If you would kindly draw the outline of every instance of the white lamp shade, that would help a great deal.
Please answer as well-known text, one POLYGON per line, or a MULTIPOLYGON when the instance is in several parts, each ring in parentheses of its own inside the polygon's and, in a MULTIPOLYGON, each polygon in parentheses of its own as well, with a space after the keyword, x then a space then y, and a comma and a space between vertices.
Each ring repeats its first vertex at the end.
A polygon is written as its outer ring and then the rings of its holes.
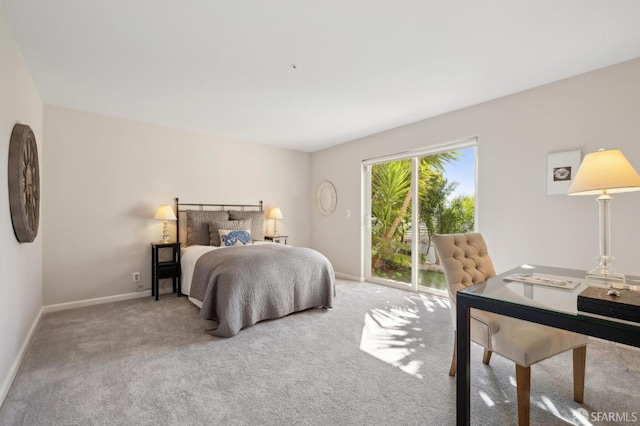
POLYGON ((165 220, 177 220, 177 218, 171 206, 167 205, 161 205, 157 211, 154 217, 154 219, 165 220))
POLYGON ((273 208, 272 208, 269 214, 269 219, 283 219, 284 217, 280 209, 281 208, 275 207, 273 208))
POLYGON ((633 167, 619 150, 599 150, 599 151, 587 154, 584 158, 572 183, 568 191, 568 195, 599 195, 606 191, 606 193, 616 193, 636 191, 640 190, 640 176, 633 167))

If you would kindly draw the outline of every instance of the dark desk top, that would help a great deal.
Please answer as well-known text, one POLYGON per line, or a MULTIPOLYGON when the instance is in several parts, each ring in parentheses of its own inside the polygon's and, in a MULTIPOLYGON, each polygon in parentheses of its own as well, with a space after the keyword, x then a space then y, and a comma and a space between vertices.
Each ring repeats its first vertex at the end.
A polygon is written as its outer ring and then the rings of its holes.
MULTIPOLYGON (((489 279, 485 282, 475 285, 461 291, 468 295, 497 300, 511 304, 529 306, 572 316, 592 315, 581 312, 578 315, 577 304, 577 296, 587 288, 584 271, 579 270, 533 265, 523 265, 489 279), (579 281, 579 285, 572 289, 553 287, 535 284, 530 284, 519 282, 505 282, 504 278, 514 273, 530 275, 553 279, 565 279, 573 281, 579 281)), ((635 323, 608 317, 605 319, 640 327, 640 323, 635 323)), ((640 284, 640 278, 628 275, 627 282, 634 285, 640 284)))

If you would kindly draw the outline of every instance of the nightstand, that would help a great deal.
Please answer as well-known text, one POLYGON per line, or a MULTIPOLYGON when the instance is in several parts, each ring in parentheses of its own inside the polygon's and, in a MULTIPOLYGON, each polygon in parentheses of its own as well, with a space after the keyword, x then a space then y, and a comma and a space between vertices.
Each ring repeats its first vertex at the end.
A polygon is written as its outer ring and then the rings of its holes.
POLYGON ((265 241, 269 241, 277 243, 284 243, 286 246, 287 244, 287 240, 288 236, 286 235, 280 235, 276 236, 270 235, 265 235, 265 241))
POLYGON ((177 242, 163 243, 151 243, 152 255, 152 298, 154 295, 157 302, 159 295, 159 279, 173 278, 173 292, 177 292, 179 297, 181 293, 180 277, 181 273, 180 260, 180 248, 181 244, 177 242))

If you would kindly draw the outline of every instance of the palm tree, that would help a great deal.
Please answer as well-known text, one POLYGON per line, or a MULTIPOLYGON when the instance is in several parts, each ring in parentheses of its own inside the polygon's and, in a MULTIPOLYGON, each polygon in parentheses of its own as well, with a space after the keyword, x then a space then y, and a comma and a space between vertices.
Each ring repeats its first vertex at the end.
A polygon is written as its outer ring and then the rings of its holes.
POLYGON ((376 269, 383 269, 385 263, 389 263, 406 266, 407 262, 406 256, 401 253, 407 249, 401 238, 393 238, 396 231, 405 218, 408 207, 407 194, 410 202, 411 172, 411 160, 401 160, 373 166, 371 182, 372 186, 371 197, 372 233, 372 266, 376 269))
MULTIPOLYGON (((390 266, 411 266, 411 262, 408 245, 403 242, 404 228, 410 221, 411 213, 411 160, 406 159, 373 166, 371 179, 372 191, 371 207, 372 211, 372 267, 377 270, 390 266)), ((430 185, 430 178, 436 172, 443 172, 445 164, 455 161, 461 155, 456 152, 447 152, 420 158, 419 171, 419 190, 420 194, 426 194, 430 185)), ((416 223, 415 229, 419 229, 416 223)))
POLYGON ((438 234, 463 233, 472 231, 474 227, 475 213, 474 198, 467 196, 459 196, 449 200, 450 195, 454 192, 458 185, 457 182, 450 182, 439 172, 434 172, 429 178, 429 183, 426 194, 420 198, 420 221, 425 224, 427 231, 427 247, 426 254, 427 256, 431 247, 431 242, 433 235, 438 234))

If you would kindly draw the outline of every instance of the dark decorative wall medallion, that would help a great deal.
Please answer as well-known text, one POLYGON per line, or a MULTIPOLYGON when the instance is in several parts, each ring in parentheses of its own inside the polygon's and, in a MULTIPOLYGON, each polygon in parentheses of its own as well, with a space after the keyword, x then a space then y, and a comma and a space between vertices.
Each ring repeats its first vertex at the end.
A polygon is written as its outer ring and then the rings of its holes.
POLYGON ((39 160, 35 135, 28 125, 16 124, 13 129, 10 141, 8 161, 8 184, 10 209, 15 235, 19 242, 32 242, 36 238, 39 224, 40 194, 39 160))

